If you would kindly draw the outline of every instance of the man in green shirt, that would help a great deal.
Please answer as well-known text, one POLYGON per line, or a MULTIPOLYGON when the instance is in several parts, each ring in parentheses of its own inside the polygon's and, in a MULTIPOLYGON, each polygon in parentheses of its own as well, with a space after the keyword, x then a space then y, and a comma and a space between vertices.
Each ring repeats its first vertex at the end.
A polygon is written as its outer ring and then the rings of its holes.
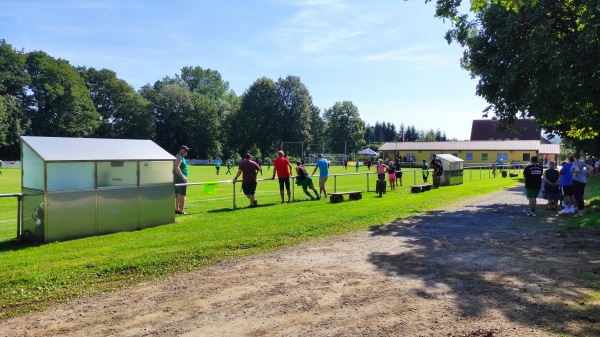
MULTIPOLYGON (((190 149, 187 146, 183 145, 180 148, 179 152, 176 156, 174 171, 174 176, 175 184, 186 183, 188 182, 187 175, 188 177, 188 170, 187 163, 185 157, 190 149)), ((186 213, 184 209, 185 202, 187 190, 187 186, 176 186, 176 202, 175 213, 178 214, 185 215, 186 213)))

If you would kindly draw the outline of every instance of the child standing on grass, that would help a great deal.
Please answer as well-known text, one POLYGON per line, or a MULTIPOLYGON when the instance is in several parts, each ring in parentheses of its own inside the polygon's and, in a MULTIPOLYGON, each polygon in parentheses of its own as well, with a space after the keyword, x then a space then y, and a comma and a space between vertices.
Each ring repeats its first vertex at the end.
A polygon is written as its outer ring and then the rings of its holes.
POLYGON ((387 168, 388 178, 390 185, 390 191, 394 191, 395 189, 395 180, 396 182, 395 168, 394 164, 391 160, 388 164, 387 168))
POLYGON ((429 175, 429 170, 428 172, 429 167, 426 161, 427 160, 423 160, 422 171, 423 182, 426 183, 429 175))

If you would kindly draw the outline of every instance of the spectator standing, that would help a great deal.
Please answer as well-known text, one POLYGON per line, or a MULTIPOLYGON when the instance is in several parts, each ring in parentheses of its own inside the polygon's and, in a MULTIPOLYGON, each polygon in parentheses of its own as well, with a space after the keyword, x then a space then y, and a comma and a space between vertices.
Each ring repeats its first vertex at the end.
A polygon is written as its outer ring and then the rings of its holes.
POLYGON ((296 163, 297 164, 296 171, 297 175, 296 180, 296 184, 302 187, 304 193, 309 196, 313 200, 319 200, 320 197, 314 186, 312 179, 309 175, 304 165, 302 165, 302 162, 298 160, 296 163), (314 192, 315 196, 314 198, 308 191, 308 187, 314 192))
POLYGON ((318 168, 319 170, 319 198, 327 198, 326 183, 328 179, 328 174, 329 164, 327 160, 323 156, 323 154, 319 154, 316 164, 311 176, 315 174, 318 168))
POLYGON ((242 189, 244 193, 250 201, 249 207, 252 208, 257 206, 257 201, 255 198, 256 189, 258 181, 257 176, 258 172, 262 171, 261 167, 253 160, 253 156, 249 154, 246 154, 245 159, 240 163, 237 174, 233 180, 237 181, 238 177, 243 174, 242 183, 242 189))
POLYGON ((536 200, 541 188, 542 181, 543 169, 541 165, 539 165, 537 156, 531 156, 531 163, 524 168, 523 175, 525 178, 525 193, 528 200, 530 210, 526 214, 532 217, 536 217, 536 200))
MULTIPOLYGON (((182 145, 180 148, 179 153, 176 154, 176 160, 174 164, 174 178, 175 184, 188 183, 188 169, 187 162, 185 157, 189 151, 189 147, 182 145)), ((187 214, 184 210, 185 203, 186 199, 187 190, 187 186, 175 186, 176 198, 175 214, 183 215, 187 214)))
POLYGON ((390 161, 386 169, 387 169, 388 178, 390 185, 390 191, 394 191, 395 189, 395 180, 396 182, 395 168, 394 163, 391 161, 390 161))
POLYGON ((594 170, 591 166, 582 161, 578 153, 573 155, 574 161, 570 170, 572 176, 572 180, 573 190, 575 201, 577 205, 577 212, 573 217, 582 217, 584 214, 584 196, 585 188, 587 181, 585 175, 585 170, 594 170))
POLYGON ((290 178, 292 170, 292 166, 288 159, 285 157, 284 152, 280 150, 278 153, 278 157, 273 163, 275 168, 273 172, 272 179, 274 181, 276 173, 278 175, 279 182, 281 201, 282 205, 284 202, 284 185, 287 192, 288 199, 287 202, 290 203, 291 201, 290 178))
POLYGON ((544 171, 542 176, 544 185, 543 192, 542 194, 544 199, 548 200, 546 210, 557 210, 557 204, 560 197, 559 187, 560 179, 560 173, 555 168, 555 161, 547 161, 548 169, 544 171))
POLYGON ((437 188, 440 186, 441 176, 443 172, 443 166, 441 160, 434 154, 433 153, 433 158, 430 164, 430 168, 432 165, 433 169, 433 188, 437 188))
POLYGON ((379 159, 378 162, 377 166, 377 170, 378 180, 385 180, 385 176, 386 168, 384 164, 382 159, 379 159))
POLYGON ((402 175, 403 175, 399 158, 396 158, 396 160, 394 164, 395 170, 395 178, 396 176, 395 186, 402 186, 402 175))
POLYGON ((563 197, 564 205, 564 209, 558 214, 564 215, 572 213, 575 213, 574 205, 574 201, 572 181, 572 175, 570 170, 574 161, 574 157, 570 156, 567 163, 563 163, 559 173, 561 181, 561 190, 563 197))
POLYGON ((428 178, 429 174, 429 168, 428 163, 427 165, 425 158, 423 161, 422 168, 422 172, 423 182, 426 183, 427 183, 428 178))

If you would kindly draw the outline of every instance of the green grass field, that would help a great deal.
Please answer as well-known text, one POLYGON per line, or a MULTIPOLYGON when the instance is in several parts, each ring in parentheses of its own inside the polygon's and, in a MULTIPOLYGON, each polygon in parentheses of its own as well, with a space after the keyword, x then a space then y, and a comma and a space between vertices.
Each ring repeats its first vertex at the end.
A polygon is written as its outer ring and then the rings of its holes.
MULTIPOLYGON (((409 186, 415 181, 412 171, 404 171, 404 186, 379 198, 374 192, 365 193, 362 200, 332 204, 327 201, 301 201, 305 197, 300 188, 295 188, 295 203, 281 205, 277 181, 260 181, 257 190, 258 208, 246 208, 248 201, 236 185, 236 202, 239 208, 233 211, 233 185, 229 183, 219 184, 216 194, 204 195, 201 186, 189 186, 186 208, 189 215, 176 217, 176 223, 142 230, 46 244, 15 244, 17 203, 15 198, 0 198, 0 317, 7 317, 78 297, 95 294, 182 271, 194 269, 226 259, 269 251, 298 243, 311 238, 359 230, 388 223, 396 219, 435 209, 440 204, 456 203, 467 198, 521 184, 520 179, 506 178, 489 178, 489 171, 466 171, 464 184, 442 188, 419 194, 410 194, 409 186)), ((329 177, 328 190, 332 192, 335 184, 338 191, 367 190, 367 175, 329 177)), ((225 175, 226 168, 217 176, 213 167, 192 166, 190 170, 190 182, 206 182, 232 179, 232 175, 225 175)), ((4 169, 0 178, 0 193, 20 192, 20 169, 4 169)), ((353 168, 332 167, 331 174, 355 173, 353 168)), ((376 175, 369 175, 370 190, 374 190, 376 175)), ((595 181, 589 189, 595 195, 600 195, 595 181)), ((574 219, 565 222, 574 226, 582 224, 574 219)), ((273 171, 267 171, 265 166, 264 178, 271 177, 273 171)), ((592 199, 592 204, 597 205, 600 199, 592 199)), ((417 183, 421 183, 420 175, 417 171, 417 183)), ((360 174, 366 172, 366 168, 361 168, 360 174)))

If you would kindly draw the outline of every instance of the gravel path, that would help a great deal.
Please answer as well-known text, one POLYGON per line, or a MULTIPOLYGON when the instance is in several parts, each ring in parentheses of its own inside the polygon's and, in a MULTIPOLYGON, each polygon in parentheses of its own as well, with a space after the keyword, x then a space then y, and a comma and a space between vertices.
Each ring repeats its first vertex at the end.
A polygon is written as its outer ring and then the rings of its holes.
POLYGON ((600 233, 592 231, 559 231, 557 225, 561 220, 555 213, 540 211, 537 218, 525 217, 526 201, 520 189, 513 189, 466 201, 461 205, 427 213, 387 225, 373 226, 369 231, 319 240, 280 251, 227 262, 207 268, 92 298, 77 300, 23 316, 0 321, 0 336, 364 336, 558 336, 562 333, 571 336, 600 336, 600 302, 582 303, 590 277, 600 277, 600 233))

